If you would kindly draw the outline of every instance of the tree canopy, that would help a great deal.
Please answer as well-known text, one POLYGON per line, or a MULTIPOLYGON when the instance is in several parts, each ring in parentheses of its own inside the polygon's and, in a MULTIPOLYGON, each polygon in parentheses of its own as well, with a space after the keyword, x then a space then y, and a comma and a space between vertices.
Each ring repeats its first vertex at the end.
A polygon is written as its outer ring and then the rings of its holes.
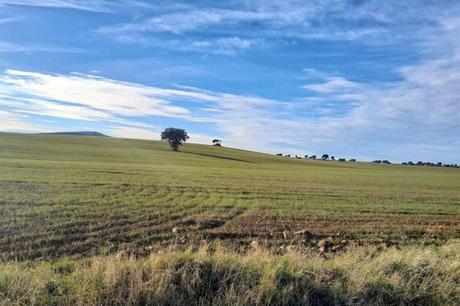
POLYGON ((212 140, 213 146, 221 146, 221 140, 219 139, 214 139, 212 140))
POLYGON ((164 130, 161 134, 161 139, 163 140, 167 140, 171 147, 174 151, 178 151, 179 147, 180 146, 189 139, 189 137, 184 129, 172 128, 172 127, 164 130))

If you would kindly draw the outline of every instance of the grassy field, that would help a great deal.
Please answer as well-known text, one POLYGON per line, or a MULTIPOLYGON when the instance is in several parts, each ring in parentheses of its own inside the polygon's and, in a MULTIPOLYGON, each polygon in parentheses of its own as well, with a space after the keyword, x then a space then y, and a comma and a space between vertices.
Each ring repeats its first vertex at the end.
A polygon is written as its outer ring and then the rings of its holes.
POLYGON ((131 250, 139 253, 171 244, 193 244, 205 240, 219 239, 237 247, 246 245, 255 239, 267 244, 281 246, 286 243, 314 245, 322 238, 378 243, 436 242, 460 236, 460 169, 298 160, 233 149, 191 144, 186 144, 180 152, 173 152, 163 142, 74 136, 0 134, 0 256, 6 259, 30 259, 68 255, 110 254, 122 250, 131 250), (306 239, 293 234, 298 230, 307 230, 306 239))
POLYGON ((248 305, 367 305, 371 304, 424 305, 455 305, 460 303, 460 174, 460 169, 323 161, 299 160, 233 149, 192 144, 186 144, 180 152, 173 152, 162 142, 93 137, 4 134, 0 135, 0 305, 124 305, 191 305, 248 305))

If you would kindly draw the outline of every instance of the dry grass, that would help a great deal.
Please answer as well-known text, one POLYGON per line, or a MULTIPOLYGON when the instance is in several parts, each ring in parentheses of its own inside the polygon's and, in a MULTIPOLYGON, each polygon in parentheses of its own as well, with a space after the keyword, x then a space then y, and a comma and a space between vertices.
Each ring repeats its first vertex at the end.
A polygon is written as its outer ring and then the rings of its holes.
POLYGON ((460 305, 460 241, 456 240, 439 247, 405 247, 400 250, 393 248, 382 250, 372 247, 357 247, 327 259, 318 255, 290 250, 282 255, 274 255, 257 247, 245 254, 238 254, 225 251, 215 243, 201 247, 197 250, 180 251, 168 250, 143 259, 123 258, 119 256, 99 257, 75 261, 65 258, 51 262, 24 262, 0 264, 0 304, 9 305, 460 305))

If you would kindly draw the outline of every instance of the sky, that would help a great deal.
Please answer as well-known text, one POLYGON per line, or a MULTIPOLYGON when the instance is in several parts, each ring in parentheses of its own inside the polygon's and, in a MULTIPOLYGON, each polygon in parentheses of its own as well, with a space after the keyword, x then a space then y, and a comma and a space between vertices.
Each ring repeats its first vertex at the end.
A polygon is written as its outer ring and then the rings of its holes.
POLYGON ((380 0, 227 0, 164 1, 130 0, 0 0, 0 131, 19 132, 46 132, 92 130, 123 138, 159 139, 162 130, 168 127, 185 128, 190 136, 190 142, 210 144, 213 138, 221 139, 224 146, 274 153, 307 155, 328 153, 338 158, 356 158, 362 160, 385 159, 398 162, 412 160, 460 163, 460 2, 456 0, 431 1, 419 0, 392 1, 380 0))

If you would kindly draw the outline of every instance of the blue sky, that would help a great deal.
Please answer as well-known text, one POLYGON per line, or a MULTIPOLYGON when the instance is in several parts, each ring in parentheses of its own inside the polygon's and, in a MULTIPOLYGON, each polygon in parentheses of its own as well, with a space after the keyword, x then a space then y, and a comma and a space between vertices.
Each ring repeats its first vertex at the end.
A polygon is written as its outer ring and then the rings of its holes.
POLYGON ((209 143, 212 138, 221 138, 224 145, 273 153, 310 154, 326 153, 345 158, 460 162, 460 3, 456 1, 358 1, 333 0, 315 1, 285 0, 174 1, 32 0, 0 0, 0 131, 29 132, 95 130, 117 137, 157 139, 164 128, 172 126, 188 129, 192 142, 209 143))

